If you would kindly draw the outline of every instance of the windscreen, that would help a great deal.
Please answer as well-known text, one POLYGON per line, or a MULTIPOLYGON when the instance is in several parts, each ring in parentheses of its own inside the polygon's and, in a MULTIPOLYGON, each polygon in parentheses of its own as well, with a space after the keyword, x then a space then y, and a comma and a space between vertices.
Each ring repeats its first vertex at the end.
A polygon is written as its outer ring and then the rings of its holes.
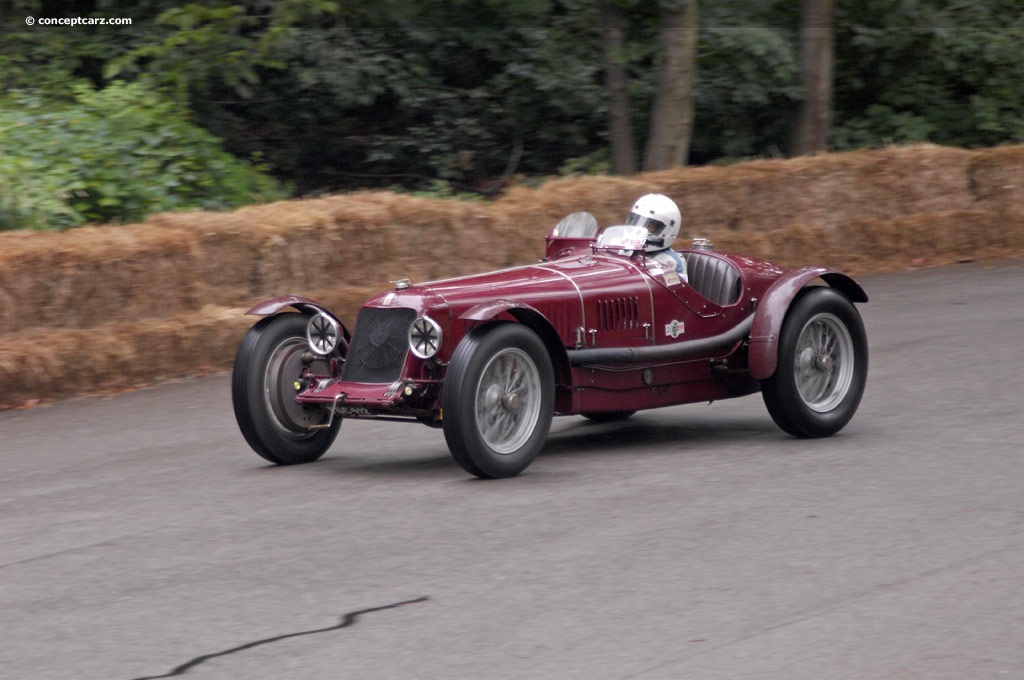
POLYGON ((620 225, 606 228, 597 239, 597 248, 626 251, 644 250, 648 237, 648 233, 645 227, 637 225, 620 225))
POLYGON ((599 229, 598 223, 595 217, 591 214, 587 212, 576 212, 568 215, 558 222, 553 228, 551 232, 551 236, 557 238, 576 238, 587 239, 596 237, 599 229))

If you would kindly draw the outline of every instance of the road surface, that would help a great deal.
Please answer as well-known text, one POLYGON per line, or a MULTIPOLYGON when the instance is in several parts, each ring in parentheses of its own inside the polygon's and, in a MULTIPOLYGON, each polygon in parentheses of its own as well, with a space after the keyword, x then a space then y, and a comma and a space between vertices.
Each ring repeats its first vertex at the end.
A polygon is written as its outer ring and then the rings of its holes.
POLYGON ((823 680, 1024 678, 1024 298, 1024 260, 863 278, 872 302, 862 307, 871 346, 870 380, 860 411, 847 428, 831 440, 797 441, 775 428, 759 397, 640 413, 625 423, 596 425, 579 418, 556 419, 546 450, 520 478, 484 482, 465 475, 449 457, 441 432, 416 425, 348 421, 329 455, 311 466, 274 469, 248 450, 232 419, 227 375, 173 383, 119 395, 81 399, 29 410, 0 412, 0 629, 0 678, 18 680, 169 678, 271 680, 408 679, 723 679, 823 680))

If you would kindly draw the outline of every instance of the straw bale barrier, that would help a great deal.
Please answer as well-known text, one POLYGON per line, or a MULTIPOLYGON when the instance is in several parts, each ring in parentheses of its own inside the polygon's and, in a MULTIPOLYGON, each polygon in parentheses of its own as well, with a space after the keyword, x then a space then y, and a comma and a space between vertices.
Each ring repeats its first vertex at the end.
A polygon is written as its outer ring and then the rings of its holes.
POLYGON ((785 160, 758 160, 727 167, 682 168, 624 178, 597 176, 557 179, 537 188, 514 186, 493 203, 428 199, 385 192, 365 192, 247 207, 228 213, 197 212, 156 214, 137 225, 85 227, 62 233, 0 232, 0 408, 131 386, 229 367, 239 340, 253 320, 242 313, 258 300, 290 292, 320 299, 351 323, 362 300, 400 278, 424 281, 537 261, 548 228, 569 211, 589 210, 603 226, 621 222, 634 198, 651 190, 666 193, 678 202, 685 219, 680 239, 706 235, 720 248, 758 256, 790 266, 820 262, 858 273, 1024 255, 1024 145, 971 151, 928 144, 785 160))

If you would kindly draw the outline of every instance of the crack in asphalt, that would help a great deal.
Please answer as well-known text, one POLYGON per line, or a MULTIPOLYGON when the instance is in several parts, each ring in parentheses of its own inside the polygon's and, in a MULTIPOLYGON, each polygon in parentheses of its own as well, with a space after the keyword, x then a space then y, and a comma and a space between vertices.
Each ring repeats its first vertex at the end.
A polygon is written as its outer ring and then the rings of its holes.
POLYGON ((202 663, 215 658, 226 656, 267 644, 295 637, 304 636, 338 630, 354 625, 361 615, 378 612, 427 601, 429 597, 423 596, 418 598, 376 607, 359 610, 347 613, 341 617, 341 621, 337 625, 311 630, 285 634, 255 641, 225 650, 196 657, 176 667, 166 674, 134 678, 133 680, 157 680, 181 676, 202 663))

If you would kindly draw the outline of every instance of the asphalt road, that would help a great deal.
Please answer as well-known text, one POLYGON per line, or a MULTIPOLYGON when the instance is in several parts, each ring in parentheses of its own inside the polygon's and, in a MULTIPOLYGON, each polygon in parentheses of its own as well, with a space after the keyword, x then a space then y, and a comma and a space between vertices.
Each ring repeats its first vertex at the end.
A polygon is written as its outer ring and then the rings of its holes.
POLYGON ((796 441, 776 429, 758 397, 642 413, 622 424, 592 425, 580 418, 557 419, 545 453, 518 479, 485 482, 468 477, 450 460, 441 432, 416 425, 346 422, 332 451, 315 465, 273 469, 247 449, 232 419, 227 375, 169 384, 108 398, 89 398, 0 415, 0 678, 22 680, 167 678, 271 680, 349 679, 740 679, 819 680, 1024 678, 1024 369, 1024 260, 864 278, 872 302, 862 307, 872 352, 868 389, 860 411, 845 431, 828 440, 796 441))

